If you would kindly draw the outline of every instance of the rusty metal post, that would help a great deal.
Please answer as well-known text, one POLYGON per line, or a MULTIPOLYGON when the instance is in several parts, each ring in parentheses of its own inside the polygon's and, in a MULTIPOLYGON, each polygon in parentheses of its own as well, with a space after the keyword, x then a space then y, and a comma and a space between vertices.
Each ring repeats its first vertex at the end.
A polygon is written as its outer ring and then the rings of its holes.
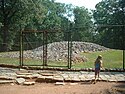
POLYGON ((23 31, 22 33, 22 52, 21 50, 22 54, 22 67, 24 64, 23 65, 24 61, 24 57, 23 55, 24 49, 24 38, 23 40, 24 36, 23 31))
POLYGON ((122 28, 123 32, 123 70, 125 70, 125 29, 124 31, 125 27, 125 26, 122 27, 123 29, 122 28))
POLYGON ((69 39, 70 35, 69 34, 70 34, 68 30, 68 68, 69 70, 70 68, 70 40, 69 39))
POLYGON ((19 64, 21 68, 22 65, 22 31, 20 26, 20 56, 19 57, 20 59, 19 64))
POLYGON ((47 67, 47 31, 44 31, 43 34, 43 69, 46 65, 47 67))
POLYGON ((71 39, 72 34, 70 30, 70 58, 69 56, 70 62, 69 61, 70 65, 70 70, 72 66, 72 37, 71 39))
POLYGON ((70 24, 70 68, 72 68, 72 56, 73 58, 72 53, 72 45, 73 47, 72 40, 72 34, 74 30, 74 25, 72 24, 70 24))
POLYGON ((71 69, 72 65, 72 41, 71 34, 71 30, 69 30, 68 33, 68 69, 71 69))
POLYGON ((123 48, 123 70, 125 70, 125 50, 123 48))

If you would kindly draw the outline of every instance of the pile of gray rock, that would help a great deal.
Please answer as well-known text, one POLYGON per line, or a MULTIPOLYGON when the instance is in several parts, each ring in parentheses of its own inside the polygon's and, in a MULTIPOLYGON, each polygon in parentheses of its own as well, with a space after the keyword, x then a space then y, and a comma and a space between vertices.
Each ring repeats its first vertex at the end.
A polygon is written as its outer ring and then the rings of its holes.
MULTIPOLYGON (((47 55, 48 60, 57 61, 66 61, 68 57, 68 42, 66 41, 62 41, 64 42, 57 42, 51 43, 47 45, 47 54, 48 56, 47 55)), ((84 56, 80 56, 80 54, 81 52, 86 53, 98 51, 104 51, 109 50, 109 49, 103 46, 98 45, 93 43, 83 42, 72 42, 72 55, 73 59, 75 57, 82 58, 87 60, 88 59, 84 56)), ((42 59, 43 57, 43 46, 41 46, 32 50, 30 50, 24 51, 24 55, 23 55, 25 59, 31 58, 34 59, 42 59)), ((8 53, 0 56, 1 57, 17 58, 19 58, 19 52, 10 52, 12 53, 8 53)))

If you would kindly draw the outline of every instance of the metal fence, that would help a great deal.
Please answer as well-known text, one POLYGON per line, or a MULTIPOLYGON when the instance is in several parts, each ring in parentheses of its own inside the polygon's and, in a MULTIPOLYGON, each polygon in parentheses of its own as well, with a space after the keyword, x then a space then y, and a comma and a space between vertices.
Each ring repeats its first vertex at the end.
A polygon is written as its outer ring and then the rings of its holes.
MULTIPOLYGON (((87 42, 83 42, 78 40, 73 40, 72 37, 74 32, 69 31, 65 32, 61 31, 46 31, 48 30, 42 31, 34 31, 30 30, 32 31, 22 31, 20 36, 20 40, 18 44, 14 44, 13 47, 18 50, 17 51, 1 52, 0 53, 0 64, 9 64, 23 66, 40 66, 44 68, 47 67, 51 68, 56 67, 66 68, 71 69, 71 68, 75 69, 90 68, 94 68, 94 62, 97 56, 101 54, 103 57, 103 64, 105 68, 115 68, 124 69, 125 65, 125 50, 112 50, 101 51, 97 51, 94 49, 92 50, 94 51, 85 50, 85 47, 81 47, 84 45, 77 45, 76 42, 81 42, 81 44, 87 44, 87 42), (40 37, 34 37, 34 39, 29 39, 35 34, 40 37), (76 46, 76 50, 75 48, 76 46)), ((94 47, 91 47, 92 44, 90 44, 91 49, 94 47)))

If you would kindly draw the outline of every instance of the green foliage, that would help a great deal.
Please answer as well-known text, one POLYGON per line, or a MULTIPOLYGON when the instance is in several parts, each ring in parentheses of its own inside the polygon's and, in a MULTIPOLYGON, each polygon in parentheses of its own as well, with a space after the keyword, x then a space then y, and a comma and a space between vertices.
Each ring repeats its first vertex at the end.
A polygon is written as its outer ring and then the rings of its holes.
MULTIPOLYGON (((103 0, 99 3, 96 6, 96 10, 93 11, 93 16, 92 18, 92 13, 87 9, 84 7, 74 7, 73 5, 69 4, 56 3, 54 0, 1 0, 0 5, 0 48, 1 46, 0 51, 4 51, 17 50, 13 45, 19 45, 20 31, 21 30, 29 29, 42 30, 49 30, 53 31, 57 28, 59 32, 58 32, 54 34, 51 34, 48 36, 52 38, 48 40, 48 43, 53 41, 67 41, 69 36, 68 37, 66 32, 71 31, 72 35, 72 37, 71 35, 73 41, 82 41, 95 42, 99 44, 103 45, 107 47, 122 49, 125 48, 125 43, 124 39, 125 39, 124 27, 122 26, 117 26, 120 25, 124 25, 125 23, 125 12, 125 0, 115 0, 103 0), (95 26, 98 28, 94 28, 93 21, 94 23, 95 21, 95 26), (107 25, 105 26, 101 26, 99 25, 107 25), (94 16, 94 21, 92 19, 94 16), (116 25, 114 26, 109 26, 111 25, 116 25)), ((28 40, 32 42, 41 41, 42 41, 43 36, 40 34, 34 33, 36 34, 31 34, 27 36, 28 40)), ((23 41, 26 42, 26 40, 23 41)))
MULTIPOLYGON (((36 30, 49 30, 53 31, 53 30, 57 29, 60 31, 54 34, 51 34, 48 36, 52 38, 48 41, 48 43, 53 41, 50 40, 57 41, 64 41, 68 39, 67 37, 67 33, 69 30, 74 31, 74 29, 71 27, 70 26, 71 24, 76 27, 80 24, 86 25, 88 27, 81 30, 75 30, 80 32, 80 34, 73 34, 73 37, 72 37, 74 40, 78 38, 78 40, 81 39, 81 41, 85 41, 90 40, 91 33, 89 32, 91 31, 89 28, 92 22, 91 21, 91 17, 89 14, 88 10, 84 8, 75 7, 70 4, 66 5, 68 4, 57 3, 53 0, 1 0, 0 5, 0 31, 1 29, 0 38, 0 47, 1 45, 0 51, 4 51, 17 50, 13 45, 19 45, 20 31, 21 30, 33 29, 36 30), (81 13, 77 15, 77 11, 81 13), (75 21, 72 19, 74 15, 75 21), (81 20, 81 22, 79 23, 78 20, 81 20)), ((39 34, 35 33, 35 34, 26 35, 26 36, 29 41, 30 42, 43 41, 42 38, 41 34, 39 34)), ((26 40, 23 41, 26 42, 26 40)))
POLYGON ((98 43, 102 44, 103 45, 108 47, 115 48, 123 49, 125 47, 124 42, 125 37, 124 28, 125 27, 121 26, 125 24, 125 21, 122 19, 125 19, 125 0, 104 0, 102 1, 96 5, 96 10, 94 10, 93 15, 95 20, 95 24, 100 27, 97 28, 97 33, 98 33, 96 37, 98 37, 97 39, 98 43), (100 26, 100 25, 104 25, 105 26, 100 26))
POLYGON ((2 43, 4 44, 0 44, 2 49, 0 49, 0 50, 4 51, 11 50, 12 45, 15 43, 14 39, 18 40, 19 37, 15 35, 20 35, 18 34, 17 34, 20 29, 24 29, 26 27, 30 24, 32 23, 33 25, 33 19, 38 19, 40 20, 43 16, 44 10, 43 6, 41 2, 41 0, 1 0, 0 5, 0 22, 2 23, 2 27, 0 29, 1 29, 1 33, 0 35, 2 39, 2 43))
POLYGON ((78 41, 90 41, 88 42, 92 41, 92 34, 93 36, 92 32, 93 30, 92 29, 93 23, 91 19, 92 19, 91 13, 88 11, 89 10, 83 7, 76 7, 73 12, 74 12, 75 21, 73 22, 75 22, 74 25, 74 29, 73 40, 78 41))

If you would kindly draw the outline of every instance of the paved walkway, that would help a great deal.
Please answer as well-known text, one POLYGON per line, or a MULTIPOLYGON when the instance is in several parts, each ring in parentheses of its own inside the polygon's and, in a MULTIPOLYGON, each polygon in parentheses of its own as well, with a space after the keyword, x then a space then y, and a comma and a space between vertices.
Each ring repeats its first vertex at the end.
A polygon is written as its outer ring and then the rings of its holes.
MULTIPOLYGON (((77 72, 65 71, 54 71, 50 70, 52 71, 46 70, 30 70, 20 69, 22 70, 17 69, 5 68, 0 67, 0 83, 12 83, 16 82, 18 78, 28 79, 32 80, 30 79, 35 79, 35 82, 77 82, 92 81, 93 78, 94 80, 94 72, 89 72, 81 71, 77 72)), ((125 82, 125 72, 101 72, 100 74, 100 78, 98 79, 99 81, 114 82, 125 82)))

